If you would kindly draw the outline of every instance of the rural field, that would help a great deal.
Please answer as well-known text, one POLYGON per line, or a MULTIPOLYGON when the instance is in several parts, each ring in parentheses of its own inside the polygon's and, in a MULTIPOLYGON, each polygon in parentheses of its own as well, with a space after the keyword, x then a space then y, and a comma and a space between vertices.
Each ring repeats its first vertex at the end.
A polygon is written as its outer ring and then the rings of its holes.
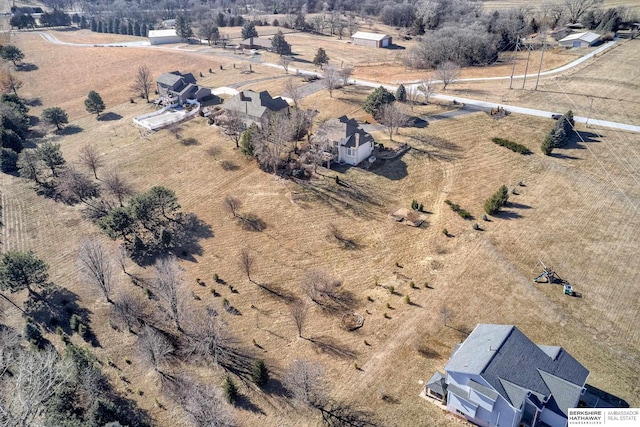
MULTIPOLYGON (((243 382, 239 389, 246 398, 235 412, 238 425, 318 426, 320 420, 291 405, 278 386, 290 361, 310 358, 326 367, 329 394, 337 401, 362 412, 378 426, 460 426, 459 421, 418 397, 423 382, 445 364, 453 346, 464 339, 477 323, 512 323, 537 343, 563 346, 591 371, 588 383, 640 406, 640 287, 640 274, 635 255, 640 237, 640 135, 578 126, 580 136, 548 157, 540 154, 539 145, 554 121, 513 114, 497 120, 482 111, 429 122, 426 128, 403 128, 392 142, 385 131, 373 132, 376 141, 391 147, 404 141, 412 148, 402 156, 369 170, 350 168, 340 171, 322 169, 309 181, 294 182, 261 171, 253 161, 244 157, 227 136, 198 117, 182 125, 180 140, 165 129, 142 138, 131 118, 153 110, 138 98, 131 102, 130 81, 139 65, 148 65, 155 77, 166 71, 193 72, 200 83, 214 87, 234 84, 281 93, 283 71, 252 63, 252 74, 242 74, 249 64, 237 57, 195 53, 180 48, 156 49, 77 47, 50 44, 35 33, 19 33, 12 39, 38 69, 18 74, 24 85, 19 95, 34 100, 31 114, 38 117, 43 108, 59 105, 69 113, 70 131, 49 137, 60 144, 67 162, 77 165, 80 149, 89 142, 97 147, 109 170, 118 170, 140 192, 159 184, 174 190, 184 211, 193 213, 208 226, 191 252, 179 255, 194 308, 212 307, 221 312, 240 348, 265 360, 275 379, 265 393, 243 382), (238 254, 247 247, 256 258, 252 279, 285 296, 305 297, 300 285, 305 272, 319 268, 342 280, 341 288, 354 297, 350 309, 364 317, 364 327, 350 333, 341 327, 341 315, 312 308, 300 339, 286 300, 251 283, 238 266, 238 254), (243 230, 223 208, 222 199, 229 194, 243 201, 242 211, 256 215, 267 224, 262 232, 243 230), (416 199, 429 212, 426 227, 412 228, 391 220, 388 214, 416 199), (531 279, 541 272, 539 261, 554 267, 559 276, 572 283, 584 298, 567 298, 558 285, 534 284, 531 279), (515 190, 505 211, 487 221, 481 220, 483 202, 503 184, 515 190), (107 106, 108 120, 98 120, 84 110, 83 100, 90 89, 100 92, 107 106), (356 245, 347 250, 326 239, 328 225, 335 224, 356 245), (527 146, 534 153, 525 157, 491 143, 495 135, 527 146), (445 204, 446 199, 458 204, 476 218, 464 221, 445 204), (223 298, 241 314, 224 314, 223 298), (445 327, 440 314, 444 306, 451 313, 445 327), (214 283, 214 273, 236 289, 214 283)), ((111 360, 119 368, 104 366, 117 389, 138 403, 161 426, 180 425, 180 407, 163 395, 158 382, 141 364, 134 334, 114 331, 109 325, 109 305, 83 283, 78 274, 77 253, 81 240, 98 234, 98 227, 82 215, 81 209, 38 196, 25 180, 2 173, 2 251, 32 249, 51 266, 51 280, 78 296, 80 306, 87 308, 100 346, 92 349, 100 360, 111 360)), ((588 92, 635 100, 640 92, 624 74, 634 72, 630 66, 618 72, 619 58, 638 54, 637 44, 624 44, 572 73, 571 80, 557 77, 562 90, 578 103, 588 92), (594 85, 580 93, 580 80, 594 85)), ((302 107, 319 109, 318 121, 346 114, 363 120, 374 121, 360 107, 370 90, 349 86, 329 98, 324 90, 302 99, 302 107)), ((518 103, 561 111, 572 107, 557 94, 545 98, 558 84, 544 78, 541 91, 519 93, 518 103)), ((219 386, 225 374, 222 370, 176 366, 219 386)), ((447 93, 486 91, 488 97, 504 95, 504 81, 497 88, 454 85, 447 93)), ((624 114, 598 98, 592 108, 605 118, 624 118, 624 114)), ((428 115, 455 108, 445 104, 417 108, 415 114, 428 115)), ((122 273, 117 289, 143 293, 122 273)), ((20 328, 25 321, 7 308, 8 322, 20 328)), ((148 279, 152 269, 129 265, 130 270, 148 279)), ((341 58, 341 45, 327 49, 330 58, 341 58)), ((310 41, 301 53, 307 59, 313 47, 310 41)), ((54 333, 49 340, 63 347, 54 333)), ((103 239, 115 251, 117 243, 103 239)), ((94 34, 88 43, 101 42, 94 34)), ((20 304, 22 294, 11 295, 20 304)))

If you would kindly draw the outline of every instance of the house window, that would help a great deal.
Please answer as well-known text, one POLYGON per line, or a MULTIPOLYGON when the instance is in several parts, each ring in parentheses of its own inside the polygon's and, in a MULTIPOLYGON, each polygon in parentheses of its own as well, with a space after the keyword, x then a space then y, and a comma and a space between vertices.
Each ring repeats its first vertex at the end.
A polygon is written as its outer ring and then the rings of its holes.
POLYGON ((352 148, 347 148, 347 156, 354 157, 355 155, 355 150, 352 148))

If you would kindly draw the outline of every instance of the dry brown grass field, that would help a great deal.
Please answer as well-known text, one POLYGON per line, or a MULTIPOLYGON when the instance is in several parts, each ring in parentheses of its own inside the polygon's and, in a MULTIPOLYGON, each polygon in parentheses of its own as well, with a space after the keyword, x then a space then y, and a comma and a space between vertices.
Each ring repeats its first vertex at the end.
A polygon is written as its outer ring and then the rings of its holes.
MULTIPOLYGON (((448 94, 478 99, 484 99, 550 111, 565 111, 571 109, 575 115, 602 120, 608 120, 640 125, 640 103, 638 99, 640 75, 637 65, 640 60, 640 40, 622 40, 611 49, 562 74, 540 78, 539 90, 535 90, 536 76, 527 78, 526 89, 522 90, 523 79, 514 80, 513 89, 509 90, 509 80, 486 82, 461 82, 448 87, 448 94)), ((519 66, 525 66, 522 61, 519 66)))
MULTIPOLYGON (((496 121, 482 112, 431 122, 426 129, 402 129, 395 139, 412 145, 409 153, 370 171, 350 167, 339 175, 348 187, 335 185, 335 171, 324 170, 309 183, 299 184, 264 173, 232 147, 234 143, 199 118, 182 124, 183 138, 195 138, 199 144, 185 146, 165 129, 142 139, 130 119, 151 109, 141 102, 130 103, 129 79, 139 64, 148 64, 156 75, 173 68, 196 73, 224 64, 226 70, 201 79, 211 85, 276 75, 265 69, 247 77, 231 67, 232 59, 168 50, 64 47, 48 44, 38 36, 21 33, 15 40, 38 70, 19 74, 25 83, 20 95, 41 98, 41 108, 58 105, 70 112, 71 124, 83 131, 56 137, 69 163, 77 162, 79 149, 89 141, 96 145, 109 167, 117 169, 141 191, 160 184, 175 190, 182 207, 210 225, 214 236, 201 240, 201 251, 181 260, 186 276, 185 285, 201 298, 193 306, 214 306, 219 312, 224 297, 243 315, 223 315, 243 348, 264 359, 278 380, 291 360, 305 358, 318 361, 326 367, 332 397, 371 414, 379 426, 448 426, 461 424, 418 397, 422 382, 444 365, 453 346, 479 322, 515 324, 536 342, 563 346, 592 372, 588 383, 624 398, 633 406, 640 406, 640 314, 640 271, 634 257, 640 235, 639 135, 579 128, 587 142, 578 141, 546 158, 539 154, 539 143, 554 123, 550 120, 513 115, 496 121), (298 336, 286 304, 246 280, 237 266, 237 253, 247 247, 257 256, 255 280, 301 297, 300 280, 306 270, 319 267, 339 277, 358 302, 353 309, 365 317, 364 327, 352 333, 341 329, 339 317, 313 309, 303 335, 331 345, 321 346, 298 336), (268 226, 263 232, 242 231, 221 206, 224 195, 235 195, 244 202, 243 211, 257 214, 268 226), (388 212, 408 205, 416 198, 429 211, 427 228, 414 229, 389 220, 388 212), (517 190, 505 212, 487 222, 481 220, 483 201, 504 184, 517 190), (584 294, 582 299, 563 296, 559 286, 533 283, 541 259, 584 294), (118 120, 99 121, 85 112, 82 103, 89 90, 99 91, 118 120), (358 250, 343 250, 325 239, 326 227, 333 222, 360 245, 358 250), (490 142, 495 135, 527 145, 535 154, 522 156, 490 142), (447 198, 471 212, 484 230, 476 231, 444 203, 447 198), (212 282, 214 272, 238 290, 238 294, 212 282), (454 313, 445 328, 438 312, 445 305, 454 313), (225 159, 238 167, 230 172, 220 166, 225 159), (214 159, 206 150, 214 145, 222 150, 214 159), (391 285, 397 290, 392 296, 383 286, 391 285), (213 286, 222 296, 216 298, 209 292, 213 286), (200 277, 207 286, 195 284, 200 277), (453 237, 443 236, 444 227, 453 237), (413 304, 403 302, 408 294, 413 304)), ((80 210, 37 196, 24 180, 1 174, 3 214, 3 249, 32 249, 51 266, 51 280, 79 295, 81 305, 91 311, 91 326, 102 346, 93 350, 101 361, 108 357, 123 370, 104 367, 116 387, 152 415, 158 426, 179 426, 180 410, 163 396, 155 379, 140 365, 133 335, 113 331, 108 325, 108 306, 79 280, 76 261, 78 244, 85 236, 98 234, 97 227, 82 217, 80 210), (153 401, 156 397, 166 408, 161 410, 153 401)), ((240 390, 259 411, 239 408, 235 412, 239 425, 317 425, 319 420, 291 407, 285 399, 241 384, 240 390)), ((320 109, 319 121, 346 113, 372 121, 358 108, 368 91, 350 87, 329 98, 322 91, 304 99, 303 105, 320 109)), ((193 370, 217 385, 222 382, 223 371, 176 366, 175 370, 193 370)), ((118 288, 139 291, 123 275, 118 288)), ((21 327, 23 320, 8 310, 10 323, 21 327)), ((255 83, 261 88, 278 88, 280 81, 255 83)), ((390 144, 384 132, 374 133, 379 143, 390 144)), ((151 272, 140 267, 138 273, 148 278, 151 272)), ((424 111, 437 112, 445 107, 430 107, 424 111)))

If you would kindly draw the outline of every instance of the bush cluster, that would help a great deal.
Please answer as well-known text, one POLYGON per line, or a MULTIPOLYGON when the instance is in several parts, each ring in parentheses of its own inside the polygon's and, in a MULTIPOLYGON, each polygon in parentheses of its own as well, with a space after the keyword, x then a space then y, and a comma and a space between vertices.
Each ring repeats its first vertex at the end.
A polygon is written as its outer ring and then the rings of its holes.
POLYGON ((507 187, 504 184, 492 197, 486 200, 484 204, 484 208, 486 213, 492 215, 500 211, 501 208, 505 206, 508 201, 509 196, 507 187))
POLYGON ((445 203, 450 206, 451 209, 464 219, 469 220, 473 219, 474 217, 467 211, 463 209, 457 204, 454 203, 447 199, 445 203))
POLYGON ((524 155, 531 154, 531 151, 525 146, 509 140, 497 137, 495 137, 491 140, 498 145, 508 148, 513 151, 524 155))

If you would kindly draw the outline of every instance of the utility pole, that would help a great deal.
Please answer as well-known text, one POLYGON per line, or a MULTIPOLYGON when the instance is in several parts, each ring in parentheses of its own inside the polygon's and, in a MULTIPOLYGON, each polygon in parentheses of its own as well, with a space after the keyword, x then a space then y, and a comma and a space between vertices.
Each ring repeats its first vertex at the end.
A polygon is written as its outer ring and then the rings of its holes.
POLYGON ((542 52, 540 60, 539 68, 538 72, 537 77, 535 88, 534 90, 537 90, 540 76, 543 60, 545 47, 545 43, 546 39, 544 37, 543 39, 542 52))
POLYGON ((585 122, 587 129, 589 126, 589 122, 591 111, 592 111, 592 107, 594 99, 593 97, 590 97, 591 99, 589 110, 587 117, 586 124, 585 122))
POLYGON ((513 64, 512 71, 510 79, 510 89, 512 89, 513 81, 514 74, 515 70, 516 63, 517 53, 519 49, 519 36, 517 36, 516 46, 515 47, 513 60, 513 64))
POLYGON ((528 69, 529 61, 531 53, 532 47, 532 45, 531 44, 527 46, 528 52, 526 65, 524 75, 522 88, 524 91, 525 87, 528 69))

